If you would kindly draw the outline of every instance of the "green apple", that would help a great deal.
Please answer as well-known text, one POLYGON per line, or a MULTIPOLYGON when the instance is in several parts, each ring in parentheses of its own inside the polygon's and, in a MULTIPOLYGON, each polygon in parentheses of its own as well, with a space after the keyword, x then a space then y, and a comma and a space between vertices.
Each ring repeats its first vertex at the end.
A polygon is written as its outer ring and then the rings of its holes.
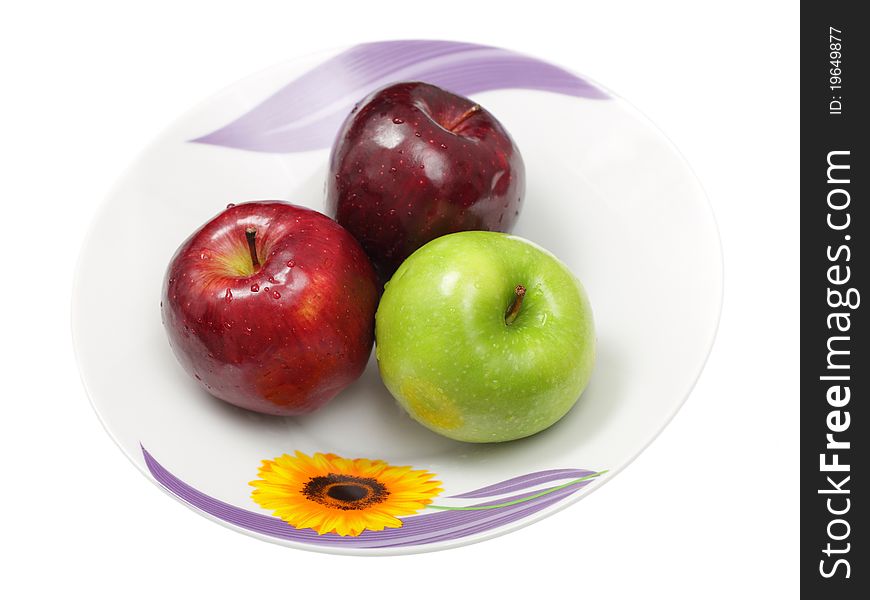
POLYGON ((387 285, 376 313, 376 354, 382 379, 393 396, 415 420, 432 430, 453 439, 470 442, 501 442, 533 435, 554 424, 572 408, 589 381, 595 359, 595 335, 591 308, 583 287, 566 266, 549 252, 522 238, 497 232, 470 231, 447 235, 429 242, 404 261, 387 285))

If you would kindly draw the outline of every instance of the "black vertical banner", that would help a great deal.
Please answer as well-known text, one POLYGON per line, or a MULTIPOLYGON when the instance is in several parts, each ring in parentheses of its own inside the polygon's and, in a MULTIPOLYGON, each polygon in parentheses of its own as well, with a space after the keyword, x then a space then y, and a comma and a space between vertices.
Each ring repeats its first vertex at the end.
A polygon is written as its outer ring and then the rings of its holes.
POLYGON ((870 293, 866 285, 870 268, 867 252, 870 229, 870 162, 870 132, 865 115, 870 109, 868 93, 870 21, 858 17, 858 8, 867 9, 863 3, 815 1, 801 3, 801 153, 801 253, 801 483, 801 589, 807 598, 870 599, 870 535, 867 530, 870 475, 868 469, 870 376, 868 316, 870 293))

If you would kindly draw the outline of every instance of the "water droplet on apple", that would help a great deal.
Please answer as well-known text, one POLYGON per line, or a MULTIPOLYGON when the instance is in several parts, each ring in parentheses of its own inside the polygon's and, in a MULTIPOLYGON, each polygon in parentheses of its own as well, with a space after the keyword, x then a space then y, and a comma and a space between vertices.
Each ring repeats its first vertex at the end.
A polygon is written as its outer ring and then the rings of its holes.
POLYGON ((296 265, 295 261, 293 260, 289 260, 287 263, 288 268, 294 268, 296 265))
POLYGON ((277 282, 278 281, 274 278, 275 277, 270 275, 268 278, 268 281, 273 284, 276 284, 277 282))
POLYGON ((251 291, 256 293, 257 292, 259 291, 259 285, 257 284, 253 284, 250 288, 251 291))
POLYGON ((418 131, 413 134, 417 137, 422 137, 420 132, 418 131))
POLYGON ((226 205, 226 208, 229 209, 237 205, 234 204, 236 203, 230 203, 226 205))
POLYGON ((229 288, 226 289, 225 297, 224 297, 226 302, 228 303, 232 302, 233 298, 232 290, 229 288))
POLYGON ((394 124, 400 124, 404 123, 404 120, 398 117, 394 117, 392 120, 394 124))
POLYGON ((194 373, 195 378, 200 381, 202 380, 201 376, 197 373, 194 373))
POLYGON ((395 167, 391 167, 390 170, 391 173, 393 173, 397 172, 397 168, 395 167))
POLYGON ((224 323, 225 328, 229 330, 230 329, 232 329, 233 325, 233 323, 229 321, 228 321, 224 323))
POLYGON ((446 144, 442 143, 441 142, 440 146, 442 149, 446 149, 448 148, 446 144))
POLYGON ((205 260, 209 258, 207 253, 203 252, 200 254, 200 258, 203 260, 205 260))
POLYGON ((388 211, 390 215, 394 215, 396 214, 396 210, 395 209, 391 209, 388 211))

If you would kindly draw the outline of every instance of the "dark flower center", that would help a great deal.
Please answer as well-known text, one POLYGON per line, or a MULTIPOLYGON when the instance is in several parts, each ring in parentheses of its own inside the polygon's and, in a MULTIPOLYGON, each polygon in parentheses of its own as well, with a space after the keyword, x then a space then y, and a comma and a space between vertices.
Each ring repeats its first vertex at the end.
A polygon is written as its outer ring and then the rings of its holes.
POLYGON ((389 492, 383 484, 376 479, 331 473, 324 476, 312 477, 302 488, 302 494, 308 499, 323 505, 344 510, 359 510, 382 502, 389 496, 389 492))
POLYGON ((345 502, 355 502, 366 498, 370 493, 370 488, 357 484, 338 484, 330 487, 325 493, 331 498, 345 502))

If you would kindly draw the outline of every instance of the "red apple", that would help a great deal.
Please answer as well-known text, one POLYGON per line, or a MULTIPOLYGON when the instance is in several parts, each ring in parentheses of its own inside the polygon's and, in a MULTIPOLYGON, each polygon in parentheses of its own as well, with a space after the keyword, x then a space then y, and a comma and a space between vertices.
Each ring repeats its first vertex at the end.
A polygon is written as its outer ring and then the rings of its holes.
POLYGON ((192 234, 174 254, 165 277, 161 305, 164 324, 175 355, 186 371, 209 393, 236 406, 274 415, 295 415, 316 410, 360 376, 367 362, 373 343, 373 320, 378 298, 377 280, 371 265, 357 241, 337 223, 318 212, 284 202, 270 201, 232 205, 192 234))
POLYGON ((404 81, 376 91, 361 101, 348 117, 339 132, 331 154, 327 191, 327 211, 357 238, 371 259, 382 281, 387 280, 404 259, 428 241, 446 234, 466 230, 510 231, 518 215, 525 188, 525 172, 522 157, 508 133, 495 117, 475 102, 426 83, 404 81))

